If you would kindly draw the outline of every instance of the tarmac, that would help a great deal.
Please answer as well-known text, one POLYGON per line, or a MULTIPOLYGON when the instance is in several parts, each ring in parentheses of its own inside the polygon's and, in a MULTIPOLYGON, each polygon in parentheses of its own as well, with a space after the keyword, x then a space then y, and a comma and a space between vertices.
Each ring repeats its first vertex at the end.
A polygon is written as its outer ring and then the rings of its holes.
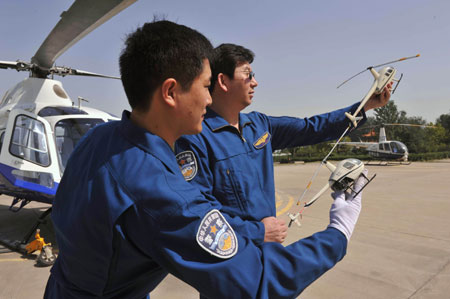
MULTIPOLYGON (((386 298, 410 299, 427 298, 450 298, 450 159, 433 162, 416 162, 409 165, 381 166, 368 165, 369 175, 377 174, 376 178, 368 185, 363 194, 363 208, 356 228, 348 246, 347 254, 342 261, 307 288, 299 297, 306 299, 339 298, 363 298, 367 299, 386 298)), ((25 255, 11 250, 0 244, 0 299, 42 298, 49 273, 50 267, 37 267, 36 262, 37 254, 25 255)), ((277 216, 288 222, 287 212, 298 212, 300 208, 296 203, 319 164, 315 163, 275 165, 277 216)), ((8 210, 12 198, 0 195, 0 243, 9 244, 22 240, 40 214, 50 206, 32 202, 16 214, 8 210)), ((302 226, 293 225, 289 230, 286 245, 326 228, 329 220, 328 213, 332 200, 327 192, 313 205, 303 211, 302 226)), ((196 290, 170 275, 151 294, 151 298, 165 298, 182 299, 199 298, 196 290)), ((324 167, 319 172, 305 198, 311 198, 326 182, 330 174, 324 167)), ((48 217, 46 222, 40 226, 41 234, 47 242, 54 243, 53 228, 48 217)))

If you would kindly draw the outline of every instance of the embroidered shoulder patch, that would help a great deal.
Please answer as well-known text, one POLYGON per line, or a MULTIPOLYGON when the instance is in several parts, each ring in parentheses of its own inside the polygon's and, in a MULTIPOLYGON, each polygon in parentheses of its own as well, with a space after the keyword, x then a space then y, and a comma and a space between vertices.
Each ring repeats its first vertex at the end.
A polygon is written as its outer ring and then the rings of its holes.
POLYGON ((271 139, 271 135, 270 133, 266 131, 262 136, 258 138, 258 140, 253 143, 253 144, 256 149, 260 149, 266 145, 271 139))
POLYGON ((191 151, 185 151, 176 155, 176 159, 182 173, 186 181, 189 181, 193 179, 197 173, 197 168, 198 170, 197 162, 194 153, 191 151))
POLYGON ((225 259, 230 258, 236 254, 238 249, 238 242, 235 233, 221 213, 218 210, 214 209, 204 216, 199 227, 196 237, 198 244, 209 253, 220 258, 225 259))

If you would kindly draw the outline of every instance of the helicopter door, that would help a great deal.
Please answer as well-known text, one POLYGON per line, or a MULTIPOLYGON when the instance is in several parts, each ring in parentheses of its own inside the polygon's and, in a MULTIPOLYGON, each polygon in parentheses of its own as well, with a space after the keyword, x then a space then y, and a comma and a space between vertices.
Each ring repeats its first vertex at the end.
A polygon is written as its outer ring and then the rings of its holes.
POLYGON ((2 141, 0 155, 0 174, 16 187, 21 187, 49 194, 54 194, 60 179, 60 174, 57 154, 52 131, 50 125, 45 119, 27 111, 19 109, 13 109, 8 116, 7 126, 2 141))

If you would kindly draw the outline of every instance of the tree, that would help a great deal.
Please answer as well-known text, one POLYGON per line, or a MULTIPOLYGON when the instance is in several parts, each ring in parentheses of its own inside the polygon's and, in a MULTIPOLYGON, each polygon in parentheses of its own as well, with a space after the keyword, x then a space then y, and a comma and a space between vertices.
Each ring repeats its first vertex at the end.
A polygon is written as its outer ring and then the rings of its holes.
POLYGON ((450 113, 448 114, 444 114, 440 115, 438 119, 437 118, 436 123, 438 127, 442 127, 445 131, 445 134, 443 140, 443 144, 444 142, 447 146, 447 148, 450 147, 450 113))
POLYGON ((385 106, 379 108, 375 108, 375 124, 380 125, 388 123, 400 123, 401 119, 402 117, 403 119, 406 115, 406 111, 401 111, 399 112, 397 107, 394 102, 395 101, 390 100, 385 106))
POLYGON ((444 114, 440 115, 438 119, 436 120, 436 124, 440 125, 448 131, 450 132, 450 113, 448 114, 444 114))

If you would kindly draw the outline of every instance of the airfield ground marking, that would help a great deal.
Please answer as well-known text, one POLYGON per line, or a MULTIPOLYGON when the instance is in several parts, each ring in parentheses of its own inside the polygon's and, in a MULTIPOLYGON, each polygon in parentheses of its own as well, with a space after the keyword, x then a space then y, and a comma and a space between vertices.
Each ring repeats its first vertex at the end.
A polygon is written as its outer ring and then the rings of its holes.
POLYGON ((277 210, 278 208, 283 202, 283 201, 280 197, 278 193, 275 193, 276 206, 277 210))
POLYGON ((12 258, 10 259, 0 259, 0 262, 11 262, 18 261, 22 262, 26 261, 26 259, 18 258, 12 258))
MULTIPOLYGON (((291 208, 294 203, 295 199, 292 196, 288 195, 287 196, 289 200, 287 204, 283 209, 279 210, 278 211, 278 207, 283 203, 283 200, 277 201, 276 203, 277 211, 276 215, 277 217, 286 213, 291 208)), ((277 192, 275 196, 277 200, 277 198, 280 198, 277 192)))

